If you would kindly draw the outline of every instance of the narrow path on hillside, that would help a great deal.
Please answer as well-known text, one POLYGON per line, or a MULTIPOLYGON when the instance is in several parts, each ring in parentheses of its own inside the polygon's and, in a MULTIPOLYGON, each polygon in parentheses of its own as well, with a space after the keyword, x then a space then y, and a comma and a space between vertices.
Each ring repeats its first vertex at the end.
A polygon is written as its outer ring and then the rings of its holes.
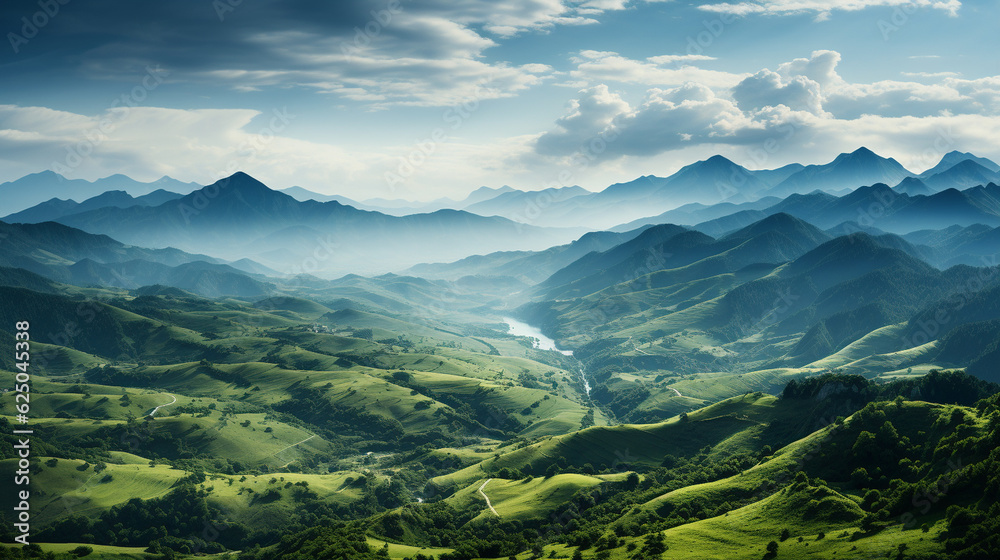
POLYGON ((160 408, 168 406, 175 404, 177 400, 174 395, 170 395, 172 398, 172 402, 157 406, 147 415, 153 418, 160 408))
POLYGON ((632 342, 632 336, 629 336, 629 338, 627 342, 631 342, 632 345, 635 351, 639 352, 645 355, 652 355, 645 351, 640 349, 636 344, 635 342, 632 342))
POLYGON ((677 389, 668 386, 667 388, 671 390, 675 393, 677 397, 683 397, 683 396, 677 389))
POLYGON ((305 439, 298 442, 290 445, 284 448, 273 454, 275 456, 276 456, 288 449, 289 449, 307 441, 317 436, 314 434, 305 439))
POLYGON ((491 478, 485 481, 480 487, 478 491, 484 498, 490 510, 498 517, 500 517, 499 513, 495 509, 492 505, 489 497, 485 494, 484 489, 488 483, 493 479, 491 478))

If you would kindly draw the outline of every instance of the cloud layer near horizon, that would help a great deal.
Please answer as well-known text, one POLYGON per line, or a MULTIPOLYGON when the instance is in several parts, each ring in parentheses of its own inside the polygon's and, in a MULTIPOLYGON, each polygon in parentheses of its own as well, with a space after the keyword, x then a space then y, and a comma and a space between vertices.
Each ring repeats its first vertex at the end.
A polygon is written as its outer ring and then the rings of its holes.
MULTIPOLYGON (((883 151, 917 168, 934 165, 925 153, 942 144, 942 136, 950 146, 996 153, 995 140, 1000 129, 1000 76, 971 80, 948 74, 914 76, 922 80, 885 80, 872 83, 849 83, 836 72, 842 56, 836 51, 825 50, 750 74, 713 73, 708 83, 688 78, 698 76, 699 70, 689 66, 671 68, 673 79, 666 79, 663 71, 646 61, 629 60, 615 53, 591 53, 580 59, 575 77, 599 82, 582 89, 551 129, 537 137, 534 154, 556 160, 565 159, 581 152, 600 160, 648 156, 699 145, 744 147, 748 155, 767 145, 805 156, 808 147, 825 148, 830 155, 864 144, 883 151), (629 103, 607 84, 626 81, 650 86, 639 103, 629 103), (599 150, 592 147, 594 139, 602 139, 599 150)), ((755 157, 743 163, 759 166, 768 164, 755 157)))
MULTIPOLYGON (((529 0, 512 4, 475 0, 413 2, 409 0, 210 2, 152 3, 138 11, 121 0, 93 0, 85 10, 68 3, 28 42, 0 53, 0 66, 12 79, 0 99, 0 182, 49 168, 89 180, 121 172, 146 181, 165 175, 205 183, 241 168, 279 189, 293 185, 355 197, 460 198, 480 185, 541 188, 557 180, 596 189, 643 174, 663 174, 718 152, 749 167, 776 167, 792 161, 821 163, 863 144, 918 171, 934 164, 945 149, 959 149, 1000 160, 1000 79, 941 47, 956 41, 955 22, 982 30, 981 4, 951 0, 768 0, 684 3, 652 0, 529 0), (109 99, 140 88, 151 68, 165 76, 155 93, 122 105, 109 99), (861 23, 878 49, 858 54, 841 36, 861 23), (878 18, 892 19, 898 10, 908 18, 888 42, 878 34, 878 18), (477 108, 453 125, 448 110, 469 102, 477 108), (287 126, 271 127, 274 110, 295 115, 287 126), (952 34, 929 37, 921 30, 948 24, 952 34), (686 52, 685 47, 708 32, 710 46, 686 52), (815 48, 796 46, 807 33, 815 48), (772 37, 787 30, 791 36, 784 44, 772 37)), ((13 0, 0 6, 0 21, 17 31, 22 17, 38 11, 37 1, 13 0)))

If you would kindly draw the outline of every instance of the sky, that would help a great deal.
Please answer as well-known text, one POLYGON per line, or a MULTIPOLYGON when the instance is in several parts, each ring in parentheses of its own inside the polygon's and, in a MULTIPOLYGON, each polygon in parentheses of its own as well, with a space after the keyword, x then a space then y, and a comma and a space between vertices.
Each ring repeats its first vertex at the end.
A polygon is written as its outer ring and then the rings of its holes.
POLYGON ((180 0, 168 2, 105 0, 4 0, 0 10, 0 182, 49 169, 71 178, 95 179, 119 172, 147 182, 163 176, 206 184, 242 169, 275 189, 295 186, 356 199, 461 199, 477 187, 506 185, 525 190, 575 184, 594 190, 645 175, 666 176, 687 164, 719 153, 751 169, 775 168, 792 162, 823 163, 863 145, 918 172, 932 166, 948 151, 961 150, 1000 161, 1000 3, 990 0, 699 0, 522 0, 374 0, 368 1, 180 0))

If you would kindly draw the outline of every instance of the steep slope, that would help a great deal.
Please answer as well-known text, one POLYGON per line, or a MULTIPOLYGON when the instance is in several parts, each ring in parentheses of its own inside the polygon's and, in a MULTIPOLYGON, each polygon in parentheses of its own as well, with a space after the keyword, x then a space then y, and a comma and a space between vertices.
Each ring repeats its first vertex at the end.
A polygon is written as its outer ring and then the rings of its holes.
POLYGON ((564 285, 599 271, 610 269, 639 253, 645 253, 654 257, 661 253, 656 252, 655 247, 660 244, 687 230, 683 227, 669 224, 650 227, 632 239, 601 252, 590 252, 555 273, 538 286, 542 289, 564 285))

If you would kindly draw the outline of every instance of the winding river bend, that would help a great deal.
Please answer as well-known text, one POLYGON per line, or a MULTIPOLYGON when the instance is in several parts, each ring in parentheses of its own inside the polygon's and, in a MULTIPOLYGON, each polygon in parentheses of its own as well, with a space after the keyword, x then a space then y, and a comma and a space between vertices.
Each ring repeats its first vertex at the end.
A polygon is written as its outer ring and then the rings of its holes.
MULTIPOLYGON (((507 324, 509 329, 509 333, 518 336, 525 336, 533 339, 534 348, 538 349, 558 352, 566 356, 573 357, 573 351, 569 350, 560 350, 557 346, 554 340, 544 334, 539 328, 515 319, 508 317, 504 317, 503 322, 507 324)), ((585 393, 589 397, 591 389, 589 382, 586 377, 581 363, 577 359, 580 375, 585 393)))

